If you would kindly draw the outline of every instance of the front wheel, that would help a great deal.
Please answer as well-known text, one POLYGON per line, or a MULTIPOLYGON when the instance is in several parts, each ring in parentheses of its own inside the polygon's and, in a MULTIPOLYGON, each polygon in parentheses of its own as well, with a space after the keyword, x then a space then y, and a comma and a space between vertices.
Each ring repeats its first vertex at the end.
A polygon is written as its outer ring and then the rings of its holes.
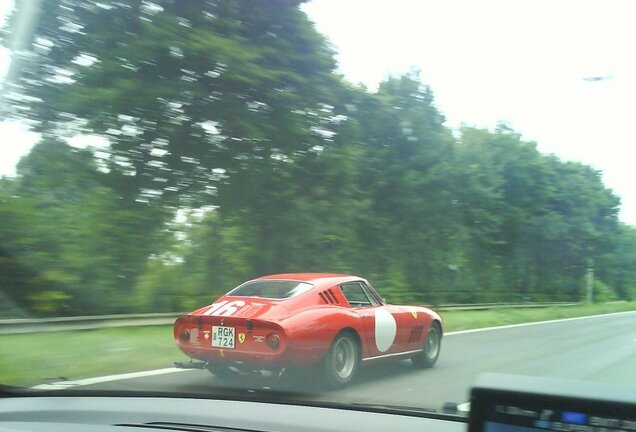
POLYGON ((359 365, 360 348, 358 343, 354 336, 346 332, 338 335, 334 341, 322 364, 327 384, 332 388, 340 388, 351 382, 355 376, 359 365))
POLYGON ((431 325, 424 344, 422 351, 414 357, 411 358, 413 364, 419 368, 430 368, 435 364, 439 355, 441 348, 441 340, 442 336, 441 327, 435 321, 431 325))

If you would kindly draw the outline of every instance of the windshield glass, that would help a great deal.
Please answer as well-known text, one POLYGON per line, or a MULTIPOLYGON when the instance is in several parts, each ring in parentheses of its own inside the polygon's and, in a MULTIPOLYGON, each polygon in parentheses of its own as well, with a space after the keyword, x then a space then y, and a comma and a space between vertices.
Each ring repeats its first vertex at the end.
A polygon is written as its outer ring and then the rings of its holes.
POLYGON ((312 284, 294 281, 278 281, 269 280, 265 281, 254 281, 243 284, 229 292, 227 296, 236 296, 249 297, 251 296, 275 299, 284 299, 293 297, 301 294, 313 288, 312 284))
POLYGON ((468 412, 470 387, 480 373, 495 372, 616 383, 636 388, 636 172, 634 166, 634 103, 636 99, 635 2, 617 0, 390 0, 1 0, 0 11, 0 383, 28 388, 94 391, 125 390, 249 398, 254 394, 303 403, 321 401, 468 412))

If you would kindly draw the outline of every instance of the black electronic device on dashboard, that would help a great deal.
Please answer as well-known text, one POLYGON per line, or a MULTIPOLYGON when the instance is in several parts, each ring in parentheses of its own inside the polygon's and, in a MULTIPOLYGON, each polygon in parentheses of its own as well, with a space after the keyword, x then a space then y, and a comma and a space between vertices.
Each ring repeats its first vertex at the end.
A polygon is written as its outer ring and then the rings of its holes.
POLYGON ((480 376, 471 391, 469 423, 469 432, 622 432, 636 431, 636 388, 599 383, 503 374, 485 374, 480 376))

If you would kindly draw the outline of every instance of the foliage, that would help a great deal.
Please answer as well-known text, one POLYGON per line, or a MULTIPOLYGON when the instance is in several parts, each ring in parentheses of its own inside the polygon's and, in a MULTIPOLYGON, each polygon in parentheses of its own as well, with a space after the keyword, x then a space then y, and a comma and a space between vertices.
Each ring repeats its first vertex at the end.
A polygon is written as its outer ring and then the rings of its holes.
POLYGON ((39 313, 47 315, 60 315, 62 312, 64 303, 69 300, 70 296, 64 292, 58 291, 43 291, 32 295, 30 298, 32 305, 32 310, 39 313))
POLYGON ((616 292, 610 287, 601 281, 599 280, 595 280, 593 286, 593 301, 596 303, 604 303, 616 300, 617 298, 616 292))
MULTIPOLYGON (((539 153, 537 146, 503 124, 493 130, 465 127, 453 134, 435 104, 432 91, 414 74, 388 78, 373 92, 349 84, 336 74, 333 51, 293 0, 254 3, 235 0, 179 1, 52 0, 43 3, 30 54, 23 59, 20 77, 7 86, 11 109, 4 114, 29 121, 43 140, 19 163, 17 177, 0 179, 0 289, 7 301, 35 314, 74 314, 185 310, 204 304, 245 279, 268 273, 306 271, 348 272, 365 276, 392 302, 445 303, 579 300, 583 291, 582 278, 590 261, 603 284, 598 295, 636 298, 636 229, 617 222, 619 199, 603 185, 601 174, 590 167, 539 153), (66 138, 80 134, 101 136, 107 144, 99 148, 78 149, 67 144, 66 138)), ((8 30, 17 17, 14 13, 2 35, 7 45, 8 30)), ((16 2, 18 14, 26 0, 16 2)))

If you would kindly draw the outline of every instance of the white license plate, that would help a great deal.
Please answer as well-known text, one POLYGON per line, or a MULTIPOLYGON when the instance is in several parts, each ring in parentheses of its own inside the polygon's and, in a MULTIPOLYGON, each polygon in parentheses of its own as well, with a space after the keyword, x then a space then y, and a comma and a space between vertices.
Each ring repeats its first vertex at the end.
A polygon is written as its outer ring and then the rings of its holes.
POLYGON ((235 345, 235 327, 212 326, 212 347, 217 347, 221 348, 234 349, 235 345))

